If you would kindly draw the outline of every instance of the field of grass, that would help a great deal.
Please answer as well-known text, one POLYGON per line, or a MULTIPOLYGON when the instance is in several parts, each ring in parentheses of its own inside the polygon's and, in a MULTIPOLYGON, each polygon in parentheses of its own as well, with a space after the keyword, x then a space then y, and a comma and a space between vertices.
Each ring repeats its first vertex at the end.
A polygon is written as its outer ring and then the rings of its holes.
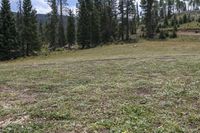
POLYGON ((134 44, 114 45, 116 44, 86 50, 58 52, 47 56, 32 57, 25 59, 19 59, 15 61, 5 62, 0 63, 0 132, 25 133, 41 133, 45 132, 68 133, 149 133, 153 132, 158 133, 200 133, 200 42, 195 41, 180 39, 176 40, 170 40, 162 42, 158 41, 144 41, 134 44))

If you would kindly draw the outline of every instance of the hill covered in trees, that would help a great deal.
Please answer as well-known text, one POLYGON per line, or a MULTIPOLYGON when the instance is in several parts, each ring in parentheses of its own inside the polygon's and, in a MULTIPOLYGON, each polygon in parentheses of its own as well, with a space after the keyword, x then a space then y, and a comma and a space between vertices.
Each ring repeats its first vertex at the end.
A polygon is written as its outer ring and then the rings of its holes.
POLYGON ((1 51, 0 60, 14 59, 18 57, 35 55, 39 54, 41 49, 46 48, 50 51, 54 51, 61 48, 68 48, 70 49, 76 45, 83 49, 88 48, 92 48, 101 45, 113 42, 137 42, 140 38, 151 39, 160 39, 173 38, 177 37, 177 30, 183 30, 186 26, 190 27, 196 23, 196 28, 198 31, 198 25, 200 21, 199 10, 199 0, 142 0, 138 1, 134 0, 106 0, 108 1, 100 0, 78 0, 76 12, 70 9, 66 0, 48 0, 47 2, 51 8, 51 12, 45 15, 39 14, 32 8, 31 0, 18 1, 18 11, 15 16, 10 10, 10 0, 2 0, 0 15, 0 49, 1 51), (67 14, 68 17, 64 16, 67 14))

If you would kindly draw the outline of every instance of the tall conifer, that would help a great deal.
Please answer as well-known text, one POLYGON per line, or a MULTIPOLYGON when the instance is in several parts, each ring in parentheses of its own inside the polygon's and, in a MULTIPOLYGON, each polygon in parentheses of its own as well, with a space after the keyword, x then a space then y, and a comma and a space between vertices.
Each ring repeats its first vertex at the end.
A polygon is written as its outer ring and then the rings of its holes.
POLYGON ((37 26, 36 11, 32 9, 32 5, 31 0, 24 0, 23 3, 23 34, 22 32, 23 36, 23 41, 25 46, 26 52, 26 56, 29 56, 36 53, 39 49, 40 51, 40 45, 37 33, 37 26))
POLYGON ((72 10, 69 10, 69 15, 67 25, 67 42, 69 45, 69 49, 71 49, 71 47, 75 42, 75 18, 72 10))
POLYGON ((49 43, 49 47, 52 51, 53 50, 57 49, 55 48, 58 47, 58 33, 57 35, 58 31, 57 33, 58 23, 58 12, 57 7, 56 0, 48 0, 48 2, 51 8, 51 13, 49 15, 49 23, 45 25, 47 26, 48 40, 50 44, 49 43))
POLYGON ((19 51, 19 47, 17 43, 16 37, 16 33, 15 22, 13 16, 13 15, 10 8, 10 4, 9 0, 2 0, 1 4, 0 17, 0 60, 10 59, 11 58, 15 58, 17 55, 19 51))

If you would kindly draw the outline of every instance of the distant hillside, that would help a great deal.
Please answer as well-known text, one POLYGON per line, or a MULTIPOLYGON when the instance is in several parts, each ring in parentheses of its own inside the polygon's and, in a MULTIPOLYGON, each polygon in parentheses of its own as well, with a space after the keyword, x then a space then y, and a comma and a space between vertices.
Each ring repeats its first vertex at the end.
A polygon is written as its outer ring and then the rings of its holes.
MULTIPOLYGON (((46 14, 37 14, 37 20, 38 22, 42 22, 44 25, 48 20, 48 15, 46 14)), ((67 21, 67 16, 64 16, 63 21, 64 19, 64 25, 66 25, 67 21)), ((12 13, 16 16, 17 13, 16 12, 12 13)))
POLYGON ((46 14, 37 14, 37 21, 39 22, 46 23, 46 22, 48 19, 48 15, 46 14))
MULTIPOLYGON (((38 22, 42 22, 43 24, 47 22, 48 20, 48 15, 46 14, 37 14, 37 20, 38 22)), ((67 22, 67 16, 65 16, 63 17, 64 23, 65 26, 67 22)))

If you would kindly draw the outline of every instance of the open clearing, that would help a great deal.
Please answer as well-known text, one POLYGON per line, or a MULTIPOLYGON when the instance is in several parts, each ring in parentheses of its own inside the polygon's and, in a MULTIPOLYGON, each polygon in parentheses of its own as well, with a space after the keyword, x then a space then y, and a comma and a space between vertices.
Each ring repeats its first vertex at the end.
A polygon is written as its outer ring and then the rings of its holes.
POLYGON ((183 40, 179 39, 161 42, 159 41, 143 41, 136 44, 116 45, 110 45, 87 50, 58 52, 47 56, 32 57, 27 59, 19 59, 15 61, 0 63, 0 132, 32 132, 82 133, 94 132, 105 133, 113 132, 122 133, 131 133, 135 132, 140 133, 145 133, 153 132, 157 133, 166 132, 185 132, 191 133, 200 132, 200 42, 191 42, 191 40, 183 40))

